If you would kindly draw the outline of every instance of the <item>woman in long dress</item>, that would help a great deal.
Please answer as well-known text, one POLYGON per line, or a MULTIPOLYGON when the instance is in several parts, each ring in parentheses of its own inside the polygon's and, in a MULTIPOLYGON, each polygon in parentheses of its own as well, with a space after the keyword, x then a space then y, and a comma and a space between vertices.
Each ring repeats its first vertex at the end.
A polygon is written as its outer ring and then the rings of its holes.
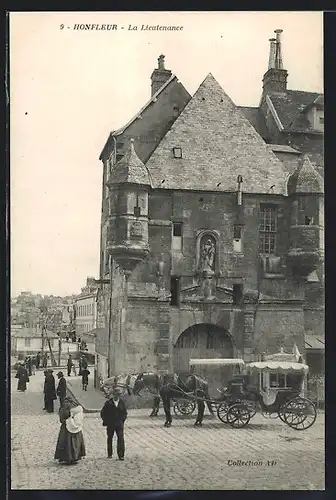
POLYGON ((84 418, 83 408, 74 401, 69 398, 66 398, 64 404, 59 411, 61 426, 59 433, 54 459, 58 460, 61 464, 68 465, 76 464, 80 459, 86 455, 84 440, 82 431, 84 418))
POLYGON ((44 390, 45 400, 45 409, 46 409, 48 413, 50 413, 54 412, 54 400, 56 400, 57 399, 55 383, 55 379, 53 375, 53 370, 49 369, 45 372, 44 390))
POLYGON ((20 364, 17 371, 15 378, 18 378, 18 382, 17 389, 18 390, 22 392, 25 392, 27 388, 27 383, 29 382, 29 378, 27 369, 22 365, 24 364, 20 364))

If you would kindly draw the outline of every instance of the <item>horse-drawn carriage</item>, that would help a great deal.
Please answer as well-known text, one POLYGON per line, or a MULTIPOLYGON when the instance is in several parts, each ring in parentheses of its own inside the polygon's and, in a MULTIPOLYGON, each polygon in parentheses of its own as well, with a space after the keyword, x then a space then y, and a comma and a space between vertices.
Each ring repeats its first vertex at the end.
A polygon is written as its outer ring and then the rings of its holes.
POLYGON ((305 385, 308 370, 308 366, 302 363, 281 361, 265 361, 246 364, 246 375, 233 386, 222 393, 224 398, 223 402, 217 407, 217 415, 220 420, 236 428, 240 428, 246 426, 254 415, 259 411, 265 418, 278 418, 295 430, 305 430, 312 426, 316 419, 317 413, 315 405, 308 398, 304 397, 305 385))

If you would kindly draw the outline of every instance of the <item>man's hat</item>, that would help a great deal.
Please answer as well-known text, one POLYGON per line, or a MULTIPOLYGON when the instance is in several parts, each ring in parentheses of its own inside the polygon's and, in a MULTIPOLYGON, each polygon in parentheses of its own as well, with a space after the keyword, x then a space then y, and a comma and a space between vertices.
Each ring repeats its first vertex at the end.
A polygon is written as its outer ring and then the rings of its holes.
POLYGON ((63 375, 64 377, 63 372, 61 372, 61 371, 57 373, 58 378, 59 377, 63 377, 63 375))

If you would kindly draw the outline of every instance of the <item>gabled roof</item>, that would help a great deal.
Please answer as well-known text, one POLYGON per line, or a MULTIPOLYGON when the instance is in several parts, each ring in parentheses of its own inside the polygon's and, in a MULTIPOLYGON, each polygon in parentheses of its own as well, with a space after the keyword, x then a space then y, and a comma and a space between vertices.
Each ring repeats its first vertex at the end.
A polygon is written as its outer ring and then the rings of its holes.
POLYGON ((110 185, 122 183, 126 183, 146 185, 151 185, 150 175, 147 168, 139 158, 136 153, 134 147, 134 139, 131 139, 129 148, 126 152, 124 156, 113 166, 110 176, 109 176, 107 185, 110 185))
POLYGON ((151 98, 146 103, 125 125, 117 130, 110 132, 109 136, 99 157, 99 160, 101 160, 104 151, 106 146, 109 142, 112 136, 117 136, 123 134, 128 127, 137 119, 138 119, 151 103, 156 101, 158 96, 162 93, 165 88, 174 80, 178 78, 173 74, 151 98))
POLYGON ((154 188, 235 192, 237 189, 237 175, 243 175, 243 192, 256 193, 268 193, 273 185, 273 194, 284 194, 286 174, 282 163, 270 149, 243 114, 225 93, 213 76, 209 74, 156 148, 146 164, 151 175, 154 188), (182 159, 174 158, 173 151, 175 147, 182 148, 182 159))
POLYGON ((301 193, 323 193, 324 189, 323 185, 324 185, 323 179, 311 163, 308 156, 304 155, 301 160, 297 168, 292 175, 288 178, 288 194, 301 193))
POLYGON ((291 90, 287 90, 286 93, 280 94, 274 94, 268 95, 284 128, 285 131, 306 132, 315 132, 310 123, 306 115, 307 107, 323 97, 320 93, 291 90))

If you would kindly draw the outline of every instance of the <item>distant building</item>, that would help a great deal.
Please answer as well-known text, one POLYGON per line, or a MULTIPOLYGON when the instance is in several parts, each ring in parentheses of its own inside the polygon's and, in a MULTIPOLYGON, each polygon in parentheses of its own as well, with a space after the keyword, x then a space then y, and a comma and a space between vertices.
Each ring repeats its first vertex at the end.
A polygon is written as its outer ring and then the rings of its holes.
MULTIPOLYGON (((44 351, 45 352, 50 353, 48 345, 46 341, 46 334, 42 335, 42 329, 36 328, 16 327, 12 325, 11 332, 11 356, 24 356, 44 351)), ((51 347, 54 353, 57 353, 59 337, 51 331, 46 331, 47 335, 50 340, 51 347)))
POLYGON ((97 327, 97 286, 95 283, 94 278, 87 278, 86 286, 82 288, 81 293, 76 297, 75 302, 75 328, 76 336, 81 338, 83 334, 89 332, 97 327))

